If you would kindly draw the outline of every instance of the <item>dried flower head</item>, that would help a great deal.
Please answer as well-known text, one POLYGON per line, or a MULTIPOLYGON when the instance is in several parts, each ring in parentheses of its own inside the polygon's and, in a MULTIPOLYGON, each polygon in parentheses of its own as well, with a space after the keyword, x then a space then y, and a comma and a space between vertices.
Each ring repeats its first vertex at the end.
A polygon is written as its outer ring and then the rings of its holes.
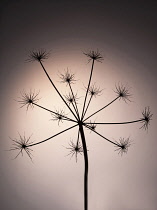
POLYGON ((119 98, 124 100, 125 102, 130 101, 131 94, 129 92, 128 88, 125 86, 121 84, 121 85, 116 86, 116 88, 115 92, 119 97, 119 98))
POLYGON ((51 113, 52 117, 53 117, 52 120, 54 121, 58 121, 58 126, 61 121, 63 124, 63 120, 65 119, 65 114, 63 110, 58 111, 57 109, 56 112, 57 113, 51 113))
POLYGON ((89 51, 88 53, 84 53, 84 55, 86 55, 89 59, 89 63, 91 60, 95 60, 99 62, 102 62, 103 58, 99 52, 98 50, 96 51, 89 51))
POLYGON ((45 52, 47 51, 43 49, 39 49, 38 51, 30 51, 30 53, 28 57, 27 61, 31 62, 36 61, 40 62, 46 59, 48 59, 50 53, 49 52, 45 52))
POLYGON ((71 73, 70 72, 67 68, 67 72, 66 70, 64 74, 60 74, 60 78, 62 81, 60 82, 64 83, 71 84, 75 82, 77 80, 73 79, 75 78, 75 75, 71 73))
POLYGON ((21 92, 21 95, 20 100, 17 101, 23 106, 19 107, 21 108, 25 106, 27 106, 27 111, 29 107, 33 108, 33 106, 34 108, 33 103, 36 103, 40 100, 38 99, 39 91, 38 93, 32 92, 32 91, 31 89, 29 93, 24 92, 26 91, 21 92))
POLYGON ((143 117, 141 119, 142 121, 140 122, 144 123, 141 128, 145 128, 143 129, 147 130, 150 123, 150 119, 151 121, 152 119, 153 114, 151 114, 150 109, 149 107, 145 107, 144 111, 142 113, 143 117))
POLYGON ((65 98, 69 105, 72 104, 78 100, 77 94, 74 95, 70 93, 67 95, 65 95, 65 98))
POLYGON ((83 152, 83 148, 81 144, 79 143, 81 142, 77 142, 75 145, 72 140, 71 142, 70 140, 69 146, 71 147, 67 147, 65 148, 70 150, 70 153, 67 155, 71 155, 72 158, 75 154, 76 161, 77 163, 77 158, 78 154, 81 154, 81 156, 83 152))
POLYGON ((25 151, 28 156, 31 160, 32 162, 32 156, 31 152, 34 151, 28 147, 34 142, 29 142, 31 137, 31 136, 27 138, 26 138, 24 134, 23 138, 19 133, 19 137, 18 141, 17 139, 11 139, 13 142, 12 146, 10 150, 10 151, 13 150, 17 150, 19 151, 17 155, 16 155, 14 159, 15 159, 21 154, 23 157, 23 151, 25 151))
POLYGON ((92 86, 90 86, 88 91, 89 95, 93 96, 91 97, 96 96, 94 97, 99 96, 99 94, 103 91, 99 89, 101 88, 96 87, 94 83, 92 86))
POLYGON ((88 124, 87 129, 88 127, 91 131, 95 131, 96 130, 96 126, 98 125, 95 124, 90 122, 90 124, 88 124))
POLYGON ((119 147, 114 151, 118 151, 118 155, 119 154, 123 155, 123 153, 127 153, 128 152, 128 148, 131 146, 130 139, 129 138, 125 139, 124 138, 120 138, 119 140, 120 141, 115 143, 117 143, 116 147, 119 147))

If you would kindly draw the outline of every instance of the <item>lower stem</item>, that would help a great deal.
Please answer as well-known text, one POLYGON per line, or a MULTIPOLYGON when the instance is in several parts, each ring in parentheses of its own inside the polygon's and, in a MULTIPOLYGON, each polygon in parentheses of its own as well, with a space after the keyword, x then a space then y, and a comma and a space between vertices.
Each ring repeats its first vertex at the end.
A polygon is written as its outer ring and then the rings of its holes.
POLYGON ((83 127, 83 126, 81 123, 79 126, 79 131, 81 136, 83 149, 84 157, 85 164, 84 179, 84 210, 88 210, 88 159, 87 148, 85 138, 83 127))

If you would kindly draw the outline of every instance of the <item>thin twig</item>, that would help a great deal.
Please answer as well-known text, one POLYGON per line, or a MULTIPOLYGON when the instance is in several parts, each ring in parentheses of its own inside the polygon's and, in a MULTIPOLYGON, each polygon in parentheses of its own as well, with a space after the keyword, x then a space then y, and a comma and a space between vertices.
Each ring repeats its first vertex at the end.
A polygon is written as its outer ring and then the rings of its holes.
POLYGON ((119 146, 118 144, 110 140, 102 135, 96 131, 92 129, 87 125, 84 124, 84 126, 91 130, 91 131, 95 132, 95 133, 103 138, 113 144, 119 146))
POLYGON ((75 124, 75 125, 68 128, 50 137, 46 139, 36 143, 28 145, 27 147, 29 147, 37 145, 45 142, 61 134, 62 133, 63 133, 77 126, 79 124, 75 124))
MULTIPOLYGON (((57 115, 58 113, 48 109, 35 103, 32 103, 32 104, 37 106, 38 107, 43 109, 47 111, 57 115)), ((69 120, 67 121, 78 122, 76 121, 61 114, 59 115, 61 116, 65 119, 62 120, 69 120)))
POLYGON ((82 114, 81 121, 83 119, 84 111, 86 103, 87 97, 87 96, 89 89, 92 77, 93 70, 94 66, 94 61, 95 61, 93 58, 92 64, 90 76, 87 89, 86 92, 86 93, 83 106, 82 114))
POLYGON ((108 104, 103 107, 92 114, 82 121, 84 122, 85 121, 91 117, 104 109, 110 105, 114 102, 119 98, 119 96, 117 97, 108 104))
POLYGON ((77 119, 77 117, 74 113, 70 107, 64 99, 63 97, 58 90, 51 79, 46 70, 41 61, 39 61, 46 75, 53 86, 57 92, 60 97, 69 109, 76 119, 77 119))

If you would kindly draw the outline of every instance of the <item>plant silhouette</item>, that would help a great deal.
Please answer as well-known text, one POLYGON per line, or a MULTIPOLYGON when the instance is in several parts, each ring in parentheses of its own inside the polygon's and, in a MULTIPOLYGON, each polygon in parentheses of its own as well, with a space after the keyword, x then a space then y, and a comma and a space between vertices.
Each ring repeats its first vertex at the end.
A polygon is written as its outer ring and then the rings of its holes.
POLYGON ((96 111, 90 115, 86 116, 88 110, 90 106, 91 102, 94 97, 100 96, 102 90, 94 84, 91 84, 94 67, 96 62, 102 62, 103 58, 97 49, 97 51, 90 51, 84 54, 88 59, 88 63, 91 63, 91 68, 88 83, 85 91, 86 91, 83 102, 82 111, 79 111, 77 102, 79 99, 76 93, 73 92, 72 85, 76 82, 75 75, 71 73, 68 69, 64 73, 60 75, 61 82, 66 84, 69 89, 69 93, 66 95, 62 95, 50 77, 48 73, 43 64, 44 60, 48 59, 49 55, 45 50, 39 50, 37 51, 31 51, 29 55, 28 62, 37 61, 41 66, 49 81, 63 102, 72 114, 73 118, 68 117, 62 109, 54 111, 48 109, 38 104, 39 99, 38 98, 39 93, 36 93, 32 91, 28 93, 24 92, 21 93, 21 97, 18 101, 22 107, 26 106, 27 111, 30 108, 37 107, 46 111, 50 112, 52 116, 52 120, 60 122, 66 121, 70 121, 73 125, 48 138, 36 143, 30 142, 30 138, 22 137, 19 133, 19 139, 12 139, 13 143, 10 150, 17 150, 18 152, 15 158, 16 158, 25 151, 28 156, 32 161, 32 156, 31 154, 33 146, 44 143, 61 134, 76 127, 78 127, 77 139, 76 142, 70 141, 69 146, 65 148, 69 151, 68 155, 74 156, 77 162, 78 158, 78 154, 84 155, 84 210, 88 210, 88 152, 86 142, 85 132, 84 128, 88 128, 91 132, 96 134, 100 137, 111 143, 116 147, 115 151, 122 155, 127 152, 131 144, 131 142, 129 138, 126 139, 122 137, 117 141, 112 141, 104 136, 100 133, 96 131, 96 126, 100 124, 107 125, 111 124, 114 126, 119 124, 123 125, 133 123, 142 123, 142 126, 140 128, 147 130, 149 125, 152 118, 152 115, 149 107, 144 108, 141 118, 132 121, 122 122, 102 122, 88 121, 91 117, 97 114, 102 111, 113 103, 118 100, 122 100, 129 103, 131 95, 128 88, 122 84, 118 84, 115 88, 115 92, 116 96, 113 100, 96 111))

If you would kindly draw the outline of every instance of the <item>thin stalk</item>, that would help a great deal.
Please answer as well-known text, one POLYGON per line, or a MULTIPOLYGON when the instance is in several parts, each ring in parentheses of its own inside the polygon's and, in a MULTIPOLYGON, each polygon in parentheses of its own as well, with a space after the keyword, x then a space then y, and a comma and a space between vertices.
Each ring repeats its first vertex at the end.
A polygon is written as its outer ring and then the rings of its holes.
POLYGON ((89 126, 85 125, 84 126, 86 127, 100 136, 104 139, 113 144, 117 146, 120 146, 118 144, 108 139, 96 131, 90 128, 89 126))
POLYGON ((52 136, 46 139, 36 143, 32 144, 31 144, 25 147, 29 147, 37 145, 45 142, 63 133, 77 126, 78 124, 75 125, 70 127, 52 136))
MULTIPOLYGON (((32 102, 32 104, 47 111, 48 111, 57 115, 58 113, 48 109, 44 107, 32 102)), ((72 119, 60 114, 58 115, 63 116, 61 117, 66 118, 62 120, 66 120, 74 122, 78 122, 74 120, 72 120, 72 119)))
POLYGON ((64 99, 63 97, 58 90, 51 79, 46 70, 41 61, 39 61, 46 75, 54 88, 57 92, 60 97, 69 109, 76 119, 77 119, 77 117, 74 113, 70 107, 64 99))
POLYGON ((125 124, 129 124, 143 121, 145 119, 141 119, 132 121, 124 122, 118 122, 112 123, 114 122, 108 123, 97 122, 99 123, 92 122, 94 123, 88 122, 90 123, 87 122, 85 123, 86 125, 91 124, 101 124, 112 125, 125 124))
POLYGON ((83 122, 91 117, 104 109, 110 105, 114 102, 119 98, 119 96, 117 97, 108 104, 103 107, 92 114, 85 119, 84 118, 83 122))
POLYGON ((78 131, 77 144, 76 144, 78 147, 79 139, 79 129, 78 131))
POLYGON ((83 118, 84 118, 90 104, 91 100, 93 96, 91 95, 90 99, 89 100, 88 104, 85 111, 84 112, 83 118))
POLYGON ((78 117, 78 119, 80 119, 79 114, 79 113, 76 101, 74 95, 72 88, 70 83, 68 83, 69 85, 69 89, 70 87, 71 93, 72 95, 74 100, 75 108, 74 108, 78 117))
POLYGON ((79 124, 79 129, 82 141, 83 148, 84 158, 85 165, 84 176, 84 210, 88 210, 88 156, 86 144, 85 137, 84 133, 83 126, 82 124, 79 124))
POLYGON ((93 58, 92 64, 90 76, 87 89, 86 91, 85 100, 84 98, 84 103, 83 107, 81 121, 83 119, 84 111, 87 98, 87 96, 89 89, 92 77, 93 70, 94 64, 94 60, 93 58))

